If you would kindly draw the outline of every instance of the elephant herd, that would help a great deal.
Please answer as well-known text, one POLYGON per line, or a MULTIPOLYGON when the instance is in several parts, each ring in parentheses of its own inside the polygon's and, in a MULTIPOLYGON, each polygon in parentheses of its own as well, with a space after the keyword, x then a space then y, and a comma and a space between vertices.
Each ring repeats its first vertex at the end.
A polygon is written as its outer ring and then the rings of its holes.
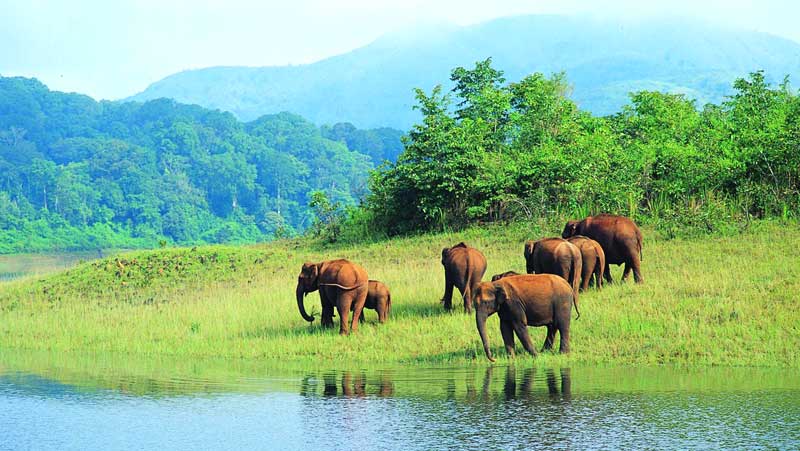
MULTIPOLYGON (((576 319, 580 317, 578 302, 579 292, 592 285, 601 290, 604 281, 612 283, 609 265, 624 264, 623 281, 633 272, 635 281, 641 283, 642 234, 634 222, 627 217, 607 214, 602 214, 567 222, 561 236, 526 242, 524 248, 527 275, 509 271, 493 276, 490 282, 481 282, 487 267, 486 259, 480 251, 462 242, 442 250, 441 262, 445 273, 445 290, 442 302, 445 309, 451 310, 454 286, 461 293, 465 312, 471 313, 474 305, 476 324, 487 358, 494 361, 486 331, 486 319, 494 313, 498 313, 501 333, 507 354, 514 356, 514 334, 520 339, 525 350, 535 357, 536 353, 528 333, 527 327, 546 326, 547 332, 543 350, 552 349, 557 331, 560 335, 559 352, 569 352, 569 332, 572 307, 576 309, 576 319)), ((364 307, 376 309, 381 324, 385 322, 391 309, 391 296, 387 287, 381 282, 368 279, 366 269, 347 260, 341 259, 316 263, 305 263, 298 278, 296 293, 299 311, 306 321, 313 322, 315 318, 306 313, 303 300, 308 293, 319 290, 322 307, 322 326, 333 327, 334 306, 340 317, 340 335, 356 331, 364 307), (352 323, 348 317, 353 312, 352 323)))

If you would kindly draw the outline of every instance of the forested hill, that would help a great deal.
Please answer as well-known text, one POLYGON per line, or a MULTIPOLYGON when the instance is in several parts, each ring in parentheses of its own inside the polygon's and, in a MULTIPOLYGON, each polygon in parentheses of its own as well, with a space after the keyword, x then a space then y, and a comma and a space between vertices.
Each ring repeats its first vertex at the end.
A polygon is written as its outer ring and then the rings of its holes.
POLYGON ((402 150, 401 131, 387 129, 359 130, 348 123, 319 127, 299 116, 283 113, 261 117, 249 123, 239 122, 232 114, 162 99, 142 103, 97 102, 87 96, 54 92, 35 79, 0 77, 0 253, 60 249, 154 246, 161 242, 183 243, 256 241, 308 227, 313 219, 308 207, 310 194, 321 189, 333 203, 352 204, 365 193, 368 170, 386 159, 394 160, 402 150))
POLYGON ((388 35, 362 48, 312 64, 280 67, 217 67, 181 72, 153 84, 132 99, 143 100, 164 97, 228 111, 245 120, 280 111, 295 112, 316 123, 350 122, 362 127, 389 126, 406 130, 422 118, 412 107, 415 102, 413 88, 420 87, 426 91, 445 81, 445 90, 453 87, 447 81, 451 68, 468 66, 492 56, 495 65, 504 69, 507 79, 516 80, 535 72, 545 73, 565 71, 574 89, 572 98, 581 109, 599 115, 614 113, 627 103, 629 91, 652 90, 686 94, 701 106, 708 102, 718 103, 728 94, 735 79, 755 70, 763 70, 778 82, 787 74, 794 80, 800 79, 800 44, 768 34, 717 28, 704 23, 663 19, 632 23, 616 20, 602 21, 585 17, 541 16, 521 16, 500 19, 465 27, 432 27, 388 35))

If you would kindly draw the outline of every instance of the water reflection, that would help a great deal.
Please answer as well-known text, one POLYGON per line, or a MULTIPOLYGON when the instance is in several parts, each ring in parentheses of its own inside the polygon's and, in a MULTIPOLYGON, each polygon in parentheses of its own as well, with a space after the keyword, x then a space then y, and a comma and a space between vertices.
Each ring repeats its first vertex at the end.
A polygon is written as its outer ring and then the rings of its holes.
POLYGON ((338 372, 330 370, 320 376, 316 374, 308 374, 303 377, 300 386, 300 396, 305 397, 320 396, 320 384, 321 386, 321 395, 325 397, 335 397, 362 398, 367 396, 390 397, 394 395, 394 385, 389 372, 381 372, 368 375, 365 370, 355 372, 351 371, 344 371, 338 372))
POLYGON ((135 357, 14 354, 0 350, 0 442, 12 449, 248 448, 263 449, 523 449, 714 448, 737 449, 767 448, 790 449, 800 445, 800 383, 793 371, 733 368, 728 369, 539 367, 530 361, 507 366, 432 368, 407 367, 343 369, 339 368, 271 367, 262 362, 234 361, 139 360, 135 357))
MULTIPOLYGON (((519 382, 516 375, 517 371, 515 365, 507 366, 505 379, 503 387, 503 392, 506 400, 523 399, 529 399, 535 396, 534 387, 536 368, 531 367, 523 369, 519 382)), ((540 377, 543 377, 546 382, 547 393, 550 400, 555 401, 569 401, 571 398, 571 368, 561 368, 557 370, 550 368, 540 370, 540 377)))

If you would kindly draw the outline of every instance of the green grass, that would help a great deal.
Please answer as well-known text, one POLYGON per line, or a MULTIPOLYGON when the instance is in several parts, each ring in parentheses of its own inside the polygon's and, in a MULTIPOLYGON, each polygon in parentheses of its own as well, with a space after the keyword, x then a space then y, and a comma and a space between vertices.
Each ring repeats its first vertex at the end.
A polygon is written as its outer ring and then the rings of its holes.
MULTIPOLYGON (((114 352, 147 355, 264 359, 277 362, 364 363, 411 363, 486 364, 473 318, 460 312, 445 313, 439 303, 444 287, 440 248, 464 240, 485 252, 489 265, 486 276, 508 270, 525 271, 521 245, 528 239, 557 234, 557 227, 541 223, 475 228, 459 233, 423 235, 358 246, 324 246, 314 242, 288 241, 245 247, 213 246, 135 252, 79 265, 65 272, 0 284, 0 348, 35 349, 62 352, 114 352), (302 262, 342 257, 356 261, 366 268, 371 278, 385 281, 392 291, 393 307, 388 324, 378 326, 375 311, 366 310, 367 322, 351 337, 304 322, 297 311, 294 295, 295 282, 302 262)), ((760 222, 736 236, 662 240, 652 230, 644 229, 644 285, 617 284, 581 295, 582 317, 572 323, 571 355, 540 355, 540 363, 559 365, 578 363, 724 365, 800 367, 800 260, 793 250, 800 248, 798 223, 760 222)), ((494 354, 505 359, 496 314, 488 323, 494 354)), ((306 298, 306 309, 319 313, 319 297, 315 292, 306 298)), ((532 328, 535 345, 540 346, 546 331, 542 328, 532 328)), ((518 359, 530 359, 517 343, 518 359)), ((618 280, 622 267, 612 267, 618 280)))

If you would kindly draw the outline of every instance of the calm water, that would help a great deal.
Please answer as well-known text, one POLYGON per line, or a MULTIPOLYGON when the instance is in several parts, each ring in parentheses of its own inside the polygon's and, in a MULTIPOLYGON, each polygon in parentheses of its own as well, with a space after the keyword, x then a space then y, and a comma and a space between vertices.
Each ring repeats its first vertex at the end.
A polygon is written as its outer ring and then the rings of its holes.
POLYGON ((205 361, 134 361, 127 357, 18 354, 0 351, 0 449, 154 449, 399 450, 476 449, 800 449, 800 386, 796 372, 753 369, 599 368, 533 368, 533 360, 520 361, 514 366, 462 368, 393 368, 354 370, 286 367, 270 368, 247 362, 205 361))
POLYGON ((122 251, 118 250, 95 250, 91 251, 65 252, 46 254, 22 254, 0 255, 0 282, 12 280, 23 277, 33 275, 40 275, 63 270, 71 267, 83 261, 88 261, 115 255, 122 251))

